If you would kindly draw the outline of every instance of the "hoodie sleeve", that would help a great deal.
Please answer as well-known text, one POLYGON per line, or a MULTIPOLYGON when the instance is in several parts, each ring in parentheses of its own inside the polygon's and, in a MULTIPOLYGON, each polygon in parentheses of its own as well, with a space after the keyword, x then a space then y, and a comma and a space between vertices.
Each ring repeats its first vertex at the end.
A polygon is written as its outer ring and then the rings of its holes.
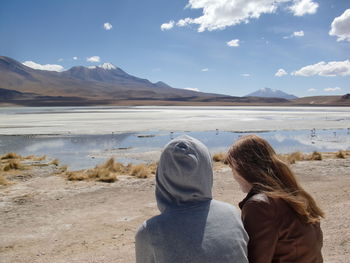
POLYGON ((144 222, 139 229, 136 234, 135 241, 136 259, 136 263, 155 263, 155 260, 152 246, 149 235, 147 229, 147 224, 148 223, 144 222))

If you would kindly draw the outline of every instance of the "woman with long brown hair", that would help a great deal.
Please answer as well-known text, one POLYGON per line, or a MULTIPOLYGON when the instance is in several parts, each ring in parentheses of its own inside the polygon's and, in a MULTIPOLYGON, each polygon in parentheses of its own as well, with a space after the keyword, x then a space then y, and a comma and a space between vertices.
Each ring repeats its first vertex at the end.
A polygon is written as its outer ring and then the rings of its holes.
POLYGON ((323 262, 321 251, 322 245, 322 232, 320 226, 320 219, 324 214, 315 201, 300 185, 288 165, 278 157, 274 150, 267 141, 255 135, 249 135, 240 138, 237 142, 232 145, 227 154, 227 161, 232 170, 234 177, 239 184, 242 191, 247 193, 246 197, 239 205, 242 211, 242 220, 250 238, 248 245, 248 258, 250 263, 292 262, 297 263, 318 263, 323 262))

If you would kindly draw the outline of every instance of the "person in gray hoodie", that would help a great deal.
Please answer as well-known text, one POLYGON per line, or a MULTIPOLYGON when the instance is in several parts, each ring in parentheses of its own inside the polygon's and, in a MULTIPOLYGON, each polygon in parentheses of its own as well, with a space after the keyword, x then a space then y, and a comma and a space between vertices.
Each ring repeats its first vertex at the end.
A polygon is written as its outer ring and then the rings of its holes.
POLYGON ((226 263, 230 262, 241 263, 248 263, 247 252, 248 235, 244 229, 238 210, 232 205, 212 199, 212 191, 213 177, 211 156, 206 146, 199 141, 189 136, 180 136, 169 142, 165 147, 161 155, 156 174, 156 196, 157 204, 161 214, 143 222, 136 235, 136 263, 226 263))

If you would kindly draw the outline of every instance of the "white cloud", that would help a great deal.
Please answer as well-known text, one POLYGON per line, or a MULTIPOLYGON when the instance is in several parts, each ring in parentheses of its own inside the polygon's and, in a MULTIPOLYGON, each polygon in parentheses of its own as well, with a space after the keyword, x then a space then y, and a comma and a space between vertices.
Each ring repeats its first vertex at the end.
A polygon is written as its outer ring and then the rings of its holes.
POLYGON ((73 60, 77 60, 79 58, 75 56, 74 55, 73 60))
MULTIPOLYGON (((221 30, 227 27, 243 23, 247 23, 252 19, 258 19, 263 14, 268 14, 275 13, 278 7, 286 3, 293 3, 289 8, 295 15, 301 16, 305 14, 312 14, 316 12, 318 7, 318 4, 312 0, 188 0, 187 8, 198 9, 202 9, 202 16, 194 18, 187 17, 178 21, 176 25, 182 27, 191 24, 198 24, 198 32, 202 32, 206 30, 210 31, 217 30, 221 30)), ((162 25, 169 25, 171 29, 175 24, 169 23, 162 25)))
POLYGON ((281 77, 288 74, 284 69, 278 69, 278 70, 275 74, 275 76, 280 77, 281 77))
POLYGON ((293 0, 294 4, 288 8, 291 10, 295 17, 296 16, 302 16, 306 14, 315 14, 317 11, 318 6, 319 6, 317 2, 313 2, 313 0, 293 0))
POLYGON ((259 18, 261 14, 268 13, 274 13, 280 3, 290 0, 239 0, 241 1, 233 0, 189 0, 187 7, 194 9, 203 9, 203 15, 196 18, 186 18, 178 22, 181 24, 199 24, 198 32, 202 32, 206 30, 210 31, 214 30, 223 29, 229 26, 233 26, 243 22, 248 23, 251 18, 259 18))
POLYGON ((318 90, 314 88, 310 88, 306 91, 310 92, 314 92, 318 90))
POLYGON ((233 39, 233 40, 226 42, 228 46, 233 47, 238 47, 239 45, 239 39, 233 39))
POLYGON ((300 31, 293 32, 293 36, 296 37, 300 37, 304 36, 304 31, 302 30, 300 31))
POLYGON ((177 26, 182 27, 186 26, 191 23, 192 19, 190 18, 187 18, 179 20, 176 24, 177 26))
POLYGON ((293 32, 294 33, 289 36, 284 36, 283 39, 289 39, 295 37, 300 37, 304 36, 304 32, 302 29, 301 31, 297 31, 293 32))
POLYGON ((183 89, 193 91, 196 91, 194 92, 199 92, 199 89, 197 88, 192 88, 188 87, 183 89))
POLYGON ((210 70, 208 68, 204 68, 200 71, 204 72, 208 72, 210 70))
POLYGON ((324 91, 329 92, 334 92, 339 91, 342 89, 340 87, 337 87, 333 88, 325 88, 324 91))
POLYGON ((63 66, 55 64, 47 64, 43 65, 36 63, 32 61, 26 61, 22 63, 24 65, 34 69, 40 70, 55 71, 60 72, 64 70, 63 66))
POLYGON ((331 26, 331 30, 329 31, 329 35, 334 36, 338 36, 337 41, 350 41, 350 9, 348 9, 340 16, 335 18, 332 23, 331 26))
POLYGON ((63 58, 60 58, 59 57, 58 62, 61 62, 65 60, 63 58))
POLYGON ((161 26, 161 30, 163 30, 161 31, 168 30, 172 29, 175 23, 173 20, 172 20, 167 23, 163 23, 161 26))
POLYGON ((251 75, 247 73, 243 73, 245 74, 241 74, 241 76, 246 77, 250 77, 251 75))
POLYGON ((88 57, 87 60, 88 62, 97 63, 95 62, 100 62, 100 57, 98 56, 91 56, 93 57, 88 57))
POLYGON ((349 59, 344 61, 337 61, 327 62, 329 63, 323 62, 323 61, 316 64, 306 66, 292 73, 292 75, 299 76, 306 76, 306 77, 318 75, 321 76, 327 76, 331 77, 336 76, 346 76, 350 75, 350 63, 349 59))
POLYGON ((107 30, 107 31, 112 29, 113 28, 112 24, 111 24, 108 22, 107 22, 103 24, 104 29, 107 30))

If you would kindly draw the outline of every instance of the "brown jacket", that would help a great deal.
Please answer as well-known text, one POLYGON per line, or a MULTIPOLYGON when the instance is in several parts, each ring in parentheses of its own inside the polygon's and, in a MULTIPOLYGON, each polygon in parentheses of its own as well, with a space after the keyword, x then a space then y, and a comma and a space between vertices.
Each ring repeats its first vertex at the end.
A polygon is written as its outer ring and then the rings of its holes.
POLYGON ((307 224, 302 222, 291 207, 287 203, 281 199, 273 199, 268 197, 264 194, 257 194, 252 190, 240 204, 242 212, 242 219, 245 228, 250 238, 248 245, 248 258, 250 263, 315 263, 319 263, 323 262, 321 251, 323 240, 322 232, 319 224, 307 224))

